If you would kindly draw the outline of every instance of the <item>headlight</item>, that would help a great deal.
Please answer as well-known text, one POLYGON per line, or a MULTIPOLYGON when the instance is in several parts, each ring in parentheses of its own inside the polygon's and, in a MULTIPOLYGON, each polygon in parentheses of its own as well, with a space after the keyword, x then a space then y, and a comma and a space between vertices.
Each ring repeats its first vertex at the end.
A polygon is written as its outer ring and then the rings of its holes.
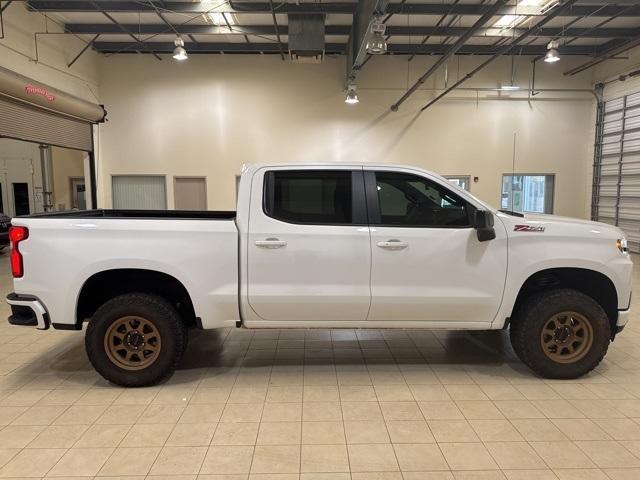
POLYGON ((616 244, 617 248, 623 253, 627 253, 628 251, 627 240, 624 238, 620 238, 622 239, 617 239, 616 244))

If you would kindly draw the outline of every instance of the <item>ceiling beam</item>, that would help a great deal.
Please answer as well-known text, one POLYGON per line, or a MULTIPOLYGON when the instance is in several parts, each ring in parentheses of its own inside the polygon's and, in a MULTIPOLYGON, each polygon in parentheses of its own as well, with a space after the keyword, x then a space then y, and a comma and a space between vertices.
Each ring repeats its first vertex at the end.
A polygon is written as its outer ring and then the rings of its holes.
POLYGON ((629 50, 639 45, 640 45, 640 31, 636 37, 620 45, 615 42, 608 43, 604 45, 601 53, 595 58, 590 61, 564 72, 564 75, 574 75, 597 65, 605 61, 629 50), (613 45, 610 43, 616 43, 613 45))
POLYGON ((494 61, 504 55, 513 54, 514 51, 519 51, 521 47, 520 43, 528 37, 532 33, 543 26, 564 11, 568 10, 571 6, 575 4, 576 0, 567 0, 563 3, 557 3, 548 11, 547 15, 536 24, 532 26, 520 36, 516 38, 511 42, 503 46, 491 56, 471 71, 467 73, 454 83, 422 107, 418 113, 422 112, 470 79, 494 61))
MULTIPOLYGON (((185 24, 169 27, 164 24, 124 24, 119 24, 129 32, 135 34, 154 35, 175 32, 186 35, 228 34, 232 33, 266 35, 274 34, 274 29, 272 25, 234 25, 232 32, 225 26, 185 24)), ((597 38, 634 38, 637 34, 637 28, 570 28, 564 29, 551 27, 542 29, 530 36, 552 38, 561 36, 568 37, 597 38)), ((453 36, 457 37, 465 34, 468 28, 460 27, 404 26, 386 26, 386 34, 393 36, 407 36, 411 35, 428 36, 453 36)), ((81 34, 98 34, 105 35, 123 33, 117 25, 102 23, 77 24, 71 23, 65 25, 65 30, 70 33, 81 34)), ((478 29, 473 36, 511 37, 520 35, 525 30, 503 30, 489 27, 478 29)), ((328 35, 350 35, 351 25, 327 25, 324 32, 328 35)), ((287 35, 288 29, 286 25, 279 25, 279 35, 287 35)))
POLYGON ((389 0, 358 0, 356 12, 354 13, 348 45, 347 54, 346 79, 347 83, 354 81, 359 71, 362 67, 367 57, 366 44, 371 34, 370 29, 377 17, 384 14, 389 0))
MULTIPOLYGON (((445 3, 403 3, 397 1, 388 5, 387 13, 401 14, 434 15, 441 15, 447 13, 453 15, 466 15, 481 16, 486 5, 474 4, 460 4, 453 5, 445 3)), ((624 3, 620 4, 602 1, 586 4, 574 5, 559 15, 572 17, 581 16, 607 17, 619 14, 624 17, 640 17, 640 6, 630 9, 624 3)), ((355 13, 357 3, 352 2, 304 3, 297 4, 292 2, 275 5, 275 13, 355 13)), ((28 4, 32 9, 44 12, 91 12, 96 10, 91 1, 75 0, 29 0, 28 4)), ((154 11, 154 7, 147 2, 128 0, 97 0, 97 4, 105 11, 114 12, 137 12, 154 11)), ((185 13, 206 13, 210 7, 199 2, 156 1, 151 3, 164 10, 185 13)), ((270 6, 268 2, 244 2, 230 1, 229 6, 229 11, 237 13, 270 13, 270 6)), ((513 13, 513 7, 506 6, 498 14, 513 13)))
MULTIPOLYGON (((278 44, 274 42, 269 43, 217 42, 200 42, 198 43, 186 43, 185 47, 189 53, 257 53, 261 52, 279 54, 278 44)), ((393 54, 439 55, 444 53, 448 46, 439 44, 388 44, 388 51, 393 54)), ((136 42, 115 42, 99 41, 94 43, 94 47, 97 51, 105 53, 134 53, 139 46, 136 42)), ((493 45, 471 45, 467 44, 458 49, 457 55, 493 55, 496 51, 493 45)), ((571 46, 562 48, 562 55, 571 55, 596 56, 601 52, 595 47, 581 45, 577 46, 571 46)), ((517 48, 517 55, 537 55, 546 53, 546 45, 526 45, 517 48)), ((146 46, 156 53, 171 53, 175 47, 172 42, 146 42, 146 46)), ((325 48, 327 54, 345 54, 347 43, 328 43, 325 48)), ((288 45, 284 42, 283 47, 288 50, 288 45)))
POLYGON ((494 4, 488 7, 480 18, 461 36, 451 45, 447 49, 427 70, 391 107, 391 111, 397 111, 399 106, 409 97, 452 56, 480 29, 497 14, 496 13, 508 0, 497 0, 494 4))

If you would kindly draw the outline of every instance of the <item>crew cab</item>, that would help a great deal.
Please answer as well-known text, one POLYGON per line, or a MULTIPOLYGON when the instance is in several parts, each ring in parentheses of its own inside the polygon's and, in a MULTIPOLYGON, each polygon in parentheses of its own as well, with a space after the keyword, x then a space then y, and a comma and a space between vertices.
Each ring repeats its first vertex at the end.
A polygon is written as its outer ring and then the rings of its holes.
POLYGON ((236 212, 98 210, 37 214, 13 219, 10 234, 14 291, 6 298, 11 307, 10 324, 80 331, 86 322, 86 352, 95 369, 105 378, 122 386, 140 386, 158 383, 173 373, 186 347, 188 328, 370 328, 494 330, 508 328, 515 352, 535 373, 548 378, 577 378, 595 368, 606 353, 609 344, 629 319, 632 266, 623 232, 611 225, 569 218, 498 211, 434 173, 412 167, 366 164, 323 164, 250 166, 242 169, 236 212))

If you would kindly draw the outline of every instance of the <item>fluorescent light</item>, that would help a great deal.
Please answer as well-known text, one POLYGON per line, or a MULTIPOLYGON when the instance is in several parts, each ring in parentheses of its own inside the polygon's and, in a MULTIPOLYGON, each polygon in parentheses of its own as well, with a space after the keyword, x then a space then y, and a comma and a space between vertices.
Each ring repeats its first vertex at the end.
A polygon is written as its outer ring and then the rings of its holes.
POLYGON ((501 91, 516 91, 521 89, 521 87, 516 85, 511 84, 509 85, 501 85, 500 88, 501 91))

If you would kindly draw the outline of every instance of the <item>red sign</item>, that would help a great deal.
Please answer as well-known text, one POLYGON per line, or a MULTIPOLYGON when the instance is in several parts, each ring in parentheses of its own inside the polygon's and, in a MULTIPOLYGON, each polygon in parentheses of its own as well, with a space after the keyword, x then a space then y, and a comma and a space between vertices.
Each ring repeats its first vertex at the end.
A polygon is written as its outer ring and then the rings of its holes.
POLYGON ((24 87, 26 95, 39 95, 44 97, 48 101, 55 101, 56 97, 52 94, 45 88, 29 84, 24 87))

